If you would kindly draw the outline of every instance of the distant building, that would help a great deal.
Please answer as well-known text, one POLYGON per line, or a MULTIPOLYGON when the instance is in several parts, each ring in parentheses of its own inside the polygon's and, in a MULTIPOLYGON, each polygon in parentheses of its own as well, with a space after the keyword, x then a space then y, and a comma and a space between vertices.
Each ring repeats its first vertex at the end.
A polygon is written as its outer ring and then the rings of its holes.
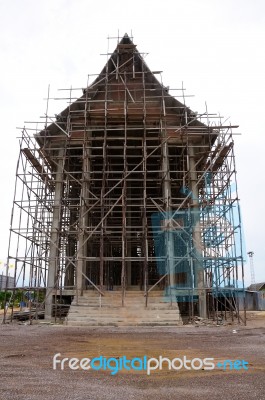
POLYGON ((264 291, 265 289, 265 282, 263 282, 259 283, 251 284, 247 289, 247 290, 252 291, 264 291))
POLYGON ((246 307, 246 311, 261 311, 265 310, 265 282, 260 282, 262 283, 251 284, 246 290, 244 296, 239 296, 239 309, 242 310, 246 307), (244 304, 244 300, 245 302, 245 307, 244 304))
POLYGON ((0 275, 0 290, 2 290, 8 288, 13 288, 15 285, 15 281, 14 277, 12 277, 4 275, 0 275))

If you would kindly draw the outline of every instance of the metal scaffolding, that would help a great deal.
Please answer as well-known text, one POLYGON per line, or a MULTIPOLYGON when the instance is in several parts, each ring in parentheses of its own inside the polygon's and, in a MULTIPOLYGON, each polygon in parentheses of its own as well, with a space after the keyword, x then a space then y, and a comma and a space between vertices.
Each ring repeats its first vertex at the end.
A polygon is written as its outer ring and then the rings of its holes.
POLYGON ((11 224, 7 267, 11 261, 15 266, 15 287, 31 293, 34 303, 41 304, 39 294, 45 292, 45 312, 47 318, 51 317, 64 296, 81 296, 85 290, 95 290, 102 296, 106 290, 120 290, 122 306, 128 289, 136 287, 143 291, 143 299, 147 306, 149 293, 159 287, 170 302, 177 302, 182 313, 192 318, 195 314, 217 320, 220 313, 241 320, 238 303, 244 288, 241 223, 238 199, 232 126, 224 125, 220 116, 192 112, 186 105, 184 88, 174 92, 180 95, 175 97, 163 84, 160 71, 151 71, 129 36, 125 35, 118 43, 114 52, 110 54, 106 65, 95 81, 84 89, 81 97, 73 98, 73 90, 69 90, 69 106, 55 117, 45 116, 45 127, 32 135, 32 130, 24 127, 21 137, 11 224))

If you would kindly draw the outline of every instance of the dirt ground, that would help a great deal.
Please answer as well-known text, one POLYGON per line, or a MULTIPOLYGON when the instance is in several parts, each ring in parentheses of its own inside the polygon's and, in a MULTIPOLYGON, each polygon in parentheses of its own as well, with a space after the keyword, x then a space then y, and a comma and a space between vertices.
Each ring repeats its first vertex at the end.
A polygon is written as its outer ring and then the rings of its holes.
POLYGON ((97 327, 81 328, 56 325, 38 324, 34 325, 22 324, 12 324, 0 325, 0 400, 42 400, 65 399, 78 400, 97 399, 101 400, 164 399, 202 399, 206 400, 225 399, 252 399, 261 400, 265 399, 265 312, 248 313, 248 326, 237 325, 219 326, 186 325, 182 327, 97 327), (165 367, 160 371, 154 371, 148 376, 145 371, 129 371, 123 370, 112 376, 109 371, 83 370, 72 370, 67 366, 62 370, 53 370, 53 355, 60 352, 62 357, 90 358, 102 356, 119 358, 125 355, 128 359, 145 356, 154 357, 183 358, 185 354, 189 358, 214 358, 215 363, 230 359, 243 359, 248 362, 249 370, 234 370, 218 368, 211 370, 169 370, 165 367))

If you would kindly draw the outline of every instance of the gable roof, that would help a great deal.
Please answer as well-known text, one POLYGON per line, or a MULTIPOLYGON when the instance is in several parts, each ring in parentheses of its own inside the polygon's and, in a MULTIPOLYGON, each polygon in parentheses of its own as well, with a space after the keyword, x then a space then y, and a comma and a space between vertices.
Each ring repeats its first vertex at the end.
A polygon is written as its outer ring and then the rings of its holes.
POLYGON ((256 291, 265 290, 265 282, 260 282, 262 283, 251 284, 248 288, 249 291, 256 291))
MULTIPOLYGON (((40 142, 40 136, 63 135, 62 129, 68 132, 68 136, 77 135, 83 129, 81 120, 85 114, 86 126, 91 125, 91 130, 98 129, 103 126, 107 116, 108 126, 113 126, 113 130, 124 121, 126 116, 126 123, 136 127, 143 125, 143 120, 147 127, 157 128, 163 120, 167 126, 167 135, 179 136, 186 132, 187 128, 196 136, 200 137, 200 133, 212 132, 211 128, 197 120, 196 114, 175 98, 168 93, 168 88, 156 79, 157 71, 151 71, 129 36, 125 34, 110 57, 103 69, 93 83, 83 90, 83 95, 60 113, 56 116, 57 120, 42 131, 35 138, 40 142), (71 129, 67 124, 69 115, 71 115, 71 129)), ((213 133, 213 140, 217 137, 213 133)))

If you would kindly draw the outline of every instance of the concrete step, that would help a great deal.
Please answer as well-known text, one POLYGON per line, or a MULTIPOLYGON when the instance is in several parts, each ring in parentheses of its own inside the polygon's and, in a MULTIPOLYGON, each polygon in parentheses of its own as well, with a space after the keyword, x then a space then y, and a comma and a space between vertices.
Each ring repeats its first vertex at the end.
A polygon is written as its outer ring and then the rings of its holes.
MULTIPOLYGON (((145 292, 143 291, 135 291, 137 290, 130 291, 126 290, 125 293, 125 297, 138 297, 136 296, 142 297, 140 296, 145 297, 145 292)), ((121 298, 122 296, 122 292, 120 291, 104 291, 104 296, 102 296, 102 298, 107 297, 114 297, 116 296, 121 298)), ((79 297, 98 297, 101 295, 96 290, 92 291, 93 290, 85 290, 87 291, 83 291, 83 295, 79 297)), ((164 291, 152 291, 148 293, 148 297, 160 297, 164 295, 164 291)))
POLYGON ((72 326, 117 326, 121 325, 144 326, 182 325, 182 320, 178 308, 177 303, 171 304, 167 301, 163 291, 150 292, 153 294, 148 299, 148 306, 146 307, 146 299, 143 295, 143 291, 127 291, 123 308, 121 303, 122 299, 122 292, 114 291, 105 292, 105 296, 101 296, 95 291, 85 291, 83 296, 74 297, 67 317, 65 323, 72 326))
POLYGON ((182 321, 178 320, 127 320, 122 320, 106 319, 102 321, 95 319, 94 320, 90 319, 92 320, 87 320, 79 321, 81 320, 71 321, 65 321, 65 324, 71 326, 177 326, 182 325, 182 321))
POLYGON ((153 310, 148 310, 144 312, 138 313, 131 313, 126 311, 122 313, 117 313, 111 312, 109 313, 104 310, 101 312, 92 312, 90 311, 89 313, 71 312, 68 315, 69 318, 70 316, 74 318, 75 316, 80 317, 88 317, 92 316, 101 317, 103 316, 110 317, 128 318, 133 317, 141 318, 141 316, 144 316, 149 318, 158 316, 162 318, 166 316, 173 316, 171 317, 179 316, 179 311, 173 310, 166 311, 165 309, 163 313, 159 312, 153 312, 153 310))

